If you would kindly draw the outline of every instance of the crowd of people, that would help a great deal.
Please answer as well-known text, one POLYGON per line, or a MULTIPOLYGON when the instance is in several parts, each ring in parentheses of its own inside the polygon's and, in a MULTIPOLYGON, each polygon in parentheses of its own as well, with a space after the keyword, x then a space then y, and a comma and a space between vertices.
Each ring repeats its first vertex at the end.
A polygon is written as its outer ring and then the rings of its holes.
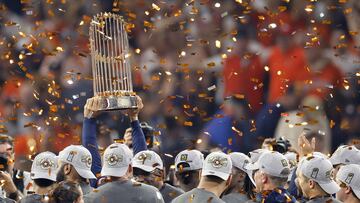
POLYGON ((335 152, 329 155, 316 151, 316 146, 320 142, 314 137, 308 141, 305 131, 299 135, 297 150, 284 140, 275 141, 271 138, 264 141, 262 147, 252 151, 247 155, 240 152, 225 153, 215 149, 211 152, 204 152, 194 149, 187 149, 180 152, 176 157, 172 167, 174 174, 170 173, 171 169, 167 169, 155 145, 147 140, 138 119, 138 115, 143 107, 142 100, 137 95, 138 109, 125 110, 131 121, 131 131, 126 142, 116 140, 101 153, 96 136, 96 120, 99 115, 99 99, 95 98, 88 99, 84 109, 82 145, 69 145, 56 155, 50 151, 40 153, 34 157, 30 173, 25 172, 19 173, 14 167, 13 159, 14 155, 12 138, 6 135, 0 138, 0 149, 8 161, 4 165, 0 175, 2 179, 2 193, 1 202, 39 203, 135 202, 198 203, 219 202, 270 203, 321 202, 325 203, 334 202, 355 203, 360 201, 360 150, 354 146, 346 145, 339 146, 335 152))
POLYGON ((360 1, 353 0, 291 1, 242 0, 228 1, 188 0, 155 1, 133 0, 79 0, 75 1, 57 0, 23 1, 0 0, 0 201, 5 202, 175 202, 265 202, 360 202, 360 98, 359 33, 360 1), (107 112, 98 112, 99 101, 93 97, 88 29, 92 16, 100 12, 113 12, 125 17, 129 37, 133 84, 138 103, 138 109, 107 112))

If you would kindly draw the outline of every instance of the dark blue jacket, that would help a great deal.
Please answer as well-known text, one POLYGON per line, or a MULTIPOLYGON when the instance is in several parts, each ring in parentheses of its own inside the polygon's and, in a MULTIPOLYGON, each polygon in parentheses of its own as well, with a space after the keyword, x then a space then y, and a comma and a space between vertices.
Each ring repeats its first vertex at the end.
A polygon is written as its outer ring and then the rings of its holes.
MULTIPOLYGON (((89 150, 92 156, 92 165, 91 170, 95 175, 99 176, 101 172, 101 158, 100 154, 98 150, 98 145, 96 136, 97 128, 96 118, 84 118, 83 124, 82 139, 82 145, 89 150)), ((141 128, 140 125, 139 121, 134 121, 132 122, 131 123, 132 133, 133 153, 135 154, 141 151, 146 150, 147 150, 147 147, 145 137, 141 128)), ((97 180, 90 180, 91 186, 95 188, 97 185, 97 180)))

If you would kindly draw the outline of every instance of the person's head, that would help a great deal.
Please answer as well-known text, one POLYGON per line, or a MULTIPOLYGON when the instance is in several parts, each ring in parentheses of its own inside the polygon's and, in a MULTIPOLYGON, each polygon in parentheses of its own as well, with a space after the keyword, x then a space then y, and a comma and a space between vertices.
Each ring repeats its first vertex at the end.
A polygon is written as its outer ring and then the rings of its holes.
POLYGON ((14 150, 14 145, 13 138, 7 135, 1 134, 0 137, 0 170, 10 172, 13 170, 14 166, 14 161, 15 157, 14 150))
POLYGON ((196 187, 197 187, 198 184, 200 180, 200 176, 202 167, 203 166, 204 158, 203 154, 200 151, 196 150, 184 150, 177 155, 175 159, 175 173, 176 177, 179 182, 180 186, 184 191, 188 191, 196 187))
POLYGON ((101 171, 101 175, 103 176, 119 178, 122 177, 128 179, 132 177, 132 160, 133 154, 131 150, 125 144, 115 143, 114 143, 109 146, 106 149, 104 153, 103 160, 103 166, 101 171))
POLYGON ((57 182, 67 180, 71 180, 77 182, 85 181, 88 179, 96 179, 95 175, 91 171, 92 157, 89 151, 84 147, 80 145, 70 145, 64 149, 60 152, 58 157, 60 165, 57 176, 57 182))
POLYGON ((82 203, 84 202, 83 198, 83 194, 81 189, 78 183, 70 181, 65 181, 61 182, 55 187, 50 196, 50 203, 82 203))
POLYGON ((132 159, 133 168, 134 172, 133 173, 136 181, 151 185, 158 188, 161 188, 164 182, 165 177, 164 170, 163 162, 160 156, 156 153, 154 151, 146 150, 147 151, 142 151, 138 153, 135 155, 133 161, 132 159))
POLYGON ((226 96, 224 103, 224 111, 227 115, 231 115, 236 121, 240 121, 248 119, 249 113, 250 113, 250 109, 248 103, 244 97, 243 99, 243 95, 235 95, 227 97, 226 96))
POLYGON ((203 167, 201 175, 200 183, 198 187, 204 188, 205 189, 216 188, 217 192, 217 195, 220 196, 229 186, 231 182, 232 176, 231 174, 232 170, 232 162, 230 156, 221 152, 213 152, 208 155, 204 161, 203 167))
POLYGON ((304 157, 300 162, 296 173, 297 177, 297 183, 300 188, 302 193, 304 197, 309 198, 313 198, 326 195, 331 195, 336 193, 340 188, 332 178, 333 168, 331 162, 324 157, 315 155, 315 156, 304 157))
POLYGON ((58 167, 58 161, 57 157, 54 153, 50 152, 42 152, 35 157, 32 164, 30 176, 32 179, 35 185, 40 188, 46 188, 51 186, 56 182, 56 178, 57 174, 56 174, 58 167))
POLYGON ((234 152, 229 154, 233 165, 232 170, 232 179, 231 183, 230 188, 240 187, 240 188, 244 189, 246 176, 248 176, 249 171, 245 168, 251 161, 249 157, 242 153, 238 152, 234 152))
MULTIPOLYGON (((360 165, 354 164, 348 164, 350 165, 341 166, 337 174, 336 178, 337 182, 340 186, 340 190, 336 193, 336 196, 340 201, 345 202, 352 200, 356 200, 360 203, 360 165)), ((356 201, 351 201, 354 202, 356 201)))
POLYGON ((334 175, 335 177, 337 173, 340 167, 340 166, 344 165, 353 164, 360 164, 360 152, 356 147, 352 146, 342 145, 343 146, 339 146, 335 152, 332 155, 329 160, 332 164, 335 170, 334 171, 334 175))
POLYGON ((256 192, 261 192, 269 190, 273 190, 279 187, 284 187, 287 181, 288 177, 290 173, 290 167, 288 161, 284 155, 278 152, 270 151, 268 152, 264 152, 259 158, 257 162, 247 165, 245 169, 252 171, 252 179, 255 184, 256 188, 256 192))

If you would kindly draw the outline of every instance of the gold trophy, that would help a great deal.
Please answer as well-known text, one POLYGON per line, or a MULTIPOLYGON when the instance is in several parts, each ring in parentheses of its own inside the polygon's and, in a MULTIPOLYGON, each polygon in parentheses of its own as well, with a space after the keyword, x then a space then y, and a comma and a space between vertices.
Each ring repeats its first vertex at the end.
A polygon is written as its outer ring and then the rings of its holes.
POLYGON ((110 13, 100 13, 93 17, 89 30, 91 54, 93 79, 94 98, 99 99, 100 103, 99 111, 122 110, 126 109, 137 108, 136 95, 133 91, 132 78, 131 74, 129 46, 127 34, 125 27, 125 22, 121 16, 110 13))

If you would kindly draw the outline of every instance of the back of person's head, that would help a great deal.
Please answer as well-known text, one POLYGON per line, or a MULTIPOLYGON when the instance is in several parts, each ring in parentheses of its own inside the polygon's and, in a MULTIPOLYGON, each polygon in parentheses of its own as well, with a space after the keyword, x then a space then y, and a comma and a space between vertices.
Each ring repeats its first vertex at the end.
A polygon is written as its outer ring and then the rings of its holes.
POLYGON ((131 166, 133 155, 130 149, 124 144, 116 143, 114 143, 107 147, 104 153, 103 160, 103 166, 101 171, 101 175, 103 176, 118 177, 122 177, 126 175, 131 176, 132 170, 131 166))
POLYGON ((40 187, 47 187, 53 184, 56 180, 56 174, 58 167, 58 160, 56 155, 51 152, 42 152, 35 157, 32 164, 30 176, 33 180, 36 185, 40 187))
POLYGON ((216 184, 219 185, 225 183, 224 186, 224 191, 228 185, 229 185, 231 181, 232 163, 230 156, 222 152, 213 152, 208 155, 204 161, 201 177, 200 184, 202 183, 206 185, 206 183, 216 184))
POLYGON ((202 170, 204 160, 204 156, 200 151, 196 150, 183 150, 176 156, 175 161, 175 174, 180 184, 180 186, 184 191, 188 191, 194 188, 198 185, 200 178, 201 168, 202 170))
POLYGON ((57 185, 51 193, 50 195, 50 199, 49 203, 75 203, 82 202, 82 198, 83 194, 80 187, 77 183, 70 181, 63 181, 57 185))

